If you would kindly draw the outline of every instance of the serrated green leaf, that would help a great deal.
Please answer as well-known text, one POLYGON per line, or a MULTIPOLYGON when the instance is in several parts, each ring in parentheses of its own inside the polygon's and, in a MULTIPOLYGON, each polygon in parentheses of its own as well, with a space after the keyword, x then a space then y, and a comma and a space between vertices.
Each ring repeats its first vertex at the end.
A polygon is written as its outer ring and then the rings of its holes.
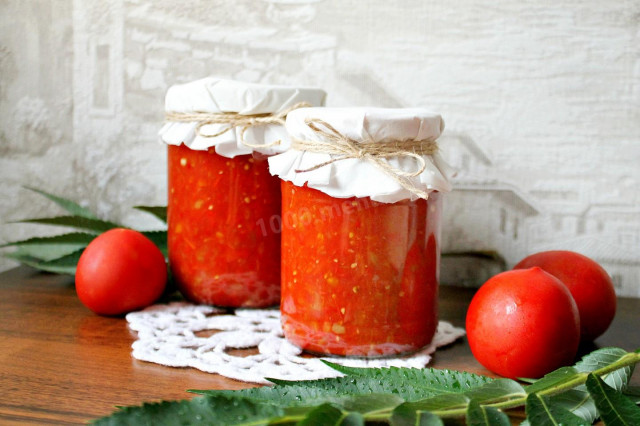
MULTIPOLYGON (((241 395, 261 401, 267 401, 280 404, 285 403, 301 406, 310 403, 331 402, 335 396, 348 395, 386 394, 395 395, 406 401, 415 401, 443 393, 461 393, 483 385, 494 379, 469 373, 446 370, 405 368, 392 367, 366 369, 366 375, 356 376, 349 376, 326 379, 291 382, 274 380, 277 386, 241 390, 241 395)), ((195 390, 196 393, 209 394, 219 394, 234 391, 201 391, 195 390)))
POLYGON ((69 233, 46 237, 35 237, 23 240, 15 241, 0 245, 0 248, 21 245, 19 246, 33 245, 57 243, 63 244, 66 243, 72 244, 79 243, 87 243, 94 239, 96 235, 92 234, 79 232, 69 233))
POLYGON ((112 222, 78 216, 58 216, 60 217, 28 219, 18 221, 14 223, 33 223, 47 225, 51 225, 83 229, 96 234, 99 234, 113 228, 120 228, 122 226, 112 222))
POLYGON ((198 397, 188 400, 154 403, 146 403, 141 406, 128 407, 115 411, 112 415, 96 420, 95 424, 100 426, 121 425, 191 425, 212 424, 246 426, 267 425, 270 421, 280 417, 284 414, 281 408, 267 404, 260 404, 240 398, 217 396, 219 397, 198 397))
POLYGON ((525 408, 527 419, 531 425, 540 426, 556 426, 560 424, 564 426, 587 426, 591 424, 559 405, 554 404, 553 400, 548 399, 536 393, 530 393, 526 400, 525 408))
POLYGON ((495 408, 482 405, 473 400, 469 403, 466 415, 466 420, 467 426, 510 426, 511 423, 507 415, 501 411, 495 408))
POLYGON ((590 372, 611 364, 618 360, 628 353, 627 351, 616 347, 607 347, 598 349, 582 357, 582 359, 576 363, 574 367, 577 371, 584 372, 590 372))
MULTIPOLYGON (((350 376, 328 379, 292 382, 278 381, 275 386, 234 391, 195 391, 209 395, 231 395, 238 392, 243 396, 256 401, 272 403, 281 406, 307 406, 325 403, 336 403, 355 411, 365 412, 393 407, 403 401, 412 401, 421 400, 436 395, 466 392, 494 381, 490 378, 469 373, 444 370, 401 368, 392 367, 383 369, 367 369, 366 373, 361 370, 356 370, 357 377, 350 376), (356 403, 362 404, 366 402, 366 407, 352 405, 356 403), (362 373, 370 375, 364 377, 362 373)), ((443 400, 436 400, 432 403, 444 403, 443 400)), ((520 392, 524 393, 523 389, 518 385, 520 392)))
POLYGON ((168 255, 168 250, 167 231, 144 231, 141 233, 151 240, 161 251, 166 258, 168 255))
POLYGON ((573 389, 547 398, 555 405, 563 408, 583 419, 588 424, 592 424, 597 419, 598 415, 595 404, 589 393, 583 390, 573 389))
POLYGON ((91 211, 81 206, 75 202, 55 195, 32 187, 25 186, 25 188, 32 191, 44 196, 55 203, 59 206, 73 215, 87 218, 92 219, 98 219, 91 211))
POLYGON ((426 411, 415 410, 414 408, 406 404, 401 404, 393 410, 390 420, 390 424, 393 426, 443 426, 444 424, 441 418, 436 415, 426 411))
POLYGON ((590 394, 594 401, 602 419, 607 426, 616 426, 620 425, 629 426, 640 425, 640 408, 620 392, 607 384, 599 377, 589 373, 586 382, 586 386, 590 394))
POLYGON ((92 234, 84 233, 69 233, 48 237, 37 237, 24 240, 11 242, 0 246, 0 248, 14 246, 18 247, 17 254, 34 258, 45 261, 49 261, 63 257, 86 247, 96 236, 92 234))
MULTIPOLYGON (((355 398, 364 397, 370 397, 374 395, 388 396, 393 399, 386 400, 398 403, 405 399, 398 392, 391 392, 395 389, 388 385, 375 383, 365 380, 352 382, 343 378, 337 379, 324 379, 309 381, 302 381, 295 385, 264 387, 239 390, 235 391, 223 390, 190 390, 193 392, 205 395, 237 395, 259 402, 265 402, 284 407, 297 407, 318 405, 324 403, 337 403, 344 404, 346 400, 352 399, 354 403, 358 402, 355 398)), ((416 395, 411 392, 406 392, 411 396, 416 395)))
POLYGON ((163 206, 134 206, 133 208, 150 214, 154 216, 159 219, 165 223, 167 223, 167 207, 163 206))
POLYGON ((365 424, 364 419, 360 413, 345 411, 331 404, 322 404, 308 413, 306 417, 297 423, 297 425, 302 426, 362 426, 365 424))
POLYGON ((531 393, 538 392, 545 389, 551 388, 559 384, 578 376, 580 374, 576 368, 572 367, 562 367, 546 375, 532 384, 526 387, 526 392, 530 394, 531 393))
MULTIPOLYGON (((483 376, 477 376, 476 386, 469 386, 469 373, 445 370, 396 368, 382 369, 358 369, 344 368, 354 375, 330 379, 291 382, 279 381, 275 386, 234 391, 195 391, 213 398, 226 398, 251 403, 259 407, 269 406, 279 408, 281 415, 270 419, 259 418, 251 424, 262 424, 266 421, 276 424, 292 423, 299 420, 305 424, 358 424, 363 424, 364 419, 401 425, 442 424, 440 417, 447 419, 467 415, 468 424, 508 424, 508 417, 497 408, 507 409, 525 405, 528 419, 523 423, 533 425, 587 425, 593 423, 593 408, 586 408, 590 401, 580 389, 565 390, 583 383, 587 374, 579 374, 574 381, 575 371, 564 369, 547 377, 547 385, 539 385, 541 390, 529 393, 517 382, 507 379, 494 380, 483 376), (464 385, 452 383, 460 378, 461 373, 466 380, 464 385), (416 398, 421 394, 427 397, 416 398)), ((612 360, 613 364, 602 364, 602 357, 587 358, 581 367, 590 364, 597 364, 598 374, 638 361, 638 355, 628 354, 622 361, 619 357, 612 360)), ((611 389, 615 397, 627 402, 623 413, 616 412, 618 418, 629 417, 633 423, 640 409, 622 394, 611 389)), ((609 398, 609 405, 613 412, 618 405, 604 388, 603 394, 609 398)), ((607 350, 605 356, 615 356, 615 351, 607 350)), ((590 374, 590 379, 598 378, 590 374)))
POLYGON ((79 259, 84 249, 81 249, 63 257, 50 261, 44 261, 27 255, 23 255, 18 252, 10 253, 6 253, 4 256, 15 260, 28 266, 44 271, 53 273, 75 275, 76 267, 79 259))
MULTIPOLYGON (((582 360, 575 364, 575 369, 580 372, 590 372, 607 366, 617 361, 628 353, 622 349, 609 347, 596 350, 583 357, 582 360)), ((621 390, 625 388, 634 370, 634 366, 628 366, 614 371, 604 376, 603 379, 607 384, 617 390, 621 390)))
POLYGON ((391 367, 385 368, 367 368, 349 367, 336 364, 323 360, 324 363, 334 369, 353 378, 364 378, 422 388, 432 393, 449 392, 462 393, 479 387, 494 380, 488 377, 465 372, 442 369, 426 368, 422 369, 412 368, 391 367))

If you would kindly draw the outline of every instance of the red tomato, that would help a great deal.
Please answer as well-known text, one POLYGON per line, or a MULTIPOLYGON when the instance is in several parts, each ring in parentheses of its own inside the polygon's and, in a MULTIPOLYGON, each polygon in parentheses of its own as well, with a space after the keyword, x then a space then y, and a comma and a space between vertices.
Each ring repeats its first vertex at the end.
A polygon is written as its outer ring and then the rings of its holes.
POLYGON ((148 306, 158 299, 164 291, 167 279, 167 269, 164 257, 158 247, 140 232, 126 229, 112 229, 100 235, 89 244, 80 257, 77 267, 75 280, 77 293, 82 303, 97 314, 106 315, 118 315, 148 306))
POLYGON ((500 375, 511 378, 538 378, 555 369, 572 363, 577 352, 580 335, 579 315, 575 302, 567 288, 556 278, 539 268, 535 267, 530 269, 514 270, 501 273, 489 279, 474 296, 467 312, 466 324, 467 336, 473 355, 486 368, 500 375))
POLYGON ((591 341, 605 332, 615 316, 617 301, 614 287, 611 279, 607 273, 599 264, 587 257, 571 251, 547 251, 528 256, 516 265, 513 269, 528 268, 537 266, 556 277, 567 286, 573 297, 579 310, 581 326, 581 338, 587 341, 591 341))

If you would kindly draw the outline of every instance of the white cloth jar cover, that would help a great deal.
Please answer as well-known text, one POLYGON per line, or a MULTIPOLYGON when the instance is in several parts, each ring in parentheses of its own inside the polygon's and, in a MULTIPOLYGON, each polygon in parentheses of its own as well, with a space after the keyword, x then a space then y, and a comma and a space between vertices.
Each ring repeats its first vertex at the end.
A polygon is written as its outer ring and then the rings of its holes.
MULTIPOLYGON (((323 90, 315 88, 293 87, 250 83, 210 77, 191 82, 170 87, 165 97, 165 109, 166 113, 191 114, 195 113, 224 114, 230 113, 245 116, 264 114, 276 114, 287 110, 302 102, 315 106, 323 106, 326 94, 323 90)), ((167 121, 159 132, 160 140, 171 145, 179 145, 183 143, 192 150, 207 150, 214 146, 216 153, 227 158, 249 154, 256 151, 266 155, 270 155, 287 150, 289 146, 289 138, 284 126, 277 124, 268 124, 252 126, 245 128, 226 123, 222 124, 205 124, 198 130, 200 123, 196 121, 190 122, 167 121), (267 145, 276 140, 282 141, 279 145, 256 149, 255 145, 267 145)))
MULTIPOLYGON (((328 124, 343 136, 353 141, 366 143, 418 141, 434 141, 442 134, 444 123, 440 115, 420 108, 395 109, 377 108, 301 108, 288 113, 286 121, 286 129, 292 138, 304 141, 328 141, 327 134, 315 131, 308 123, 312 122, 322 130, 327 130, 323 123, 328 124)), ((405 199, 417 199, 417 195, 366 158, 342 158, 333 154, 292 149, 268 159, 271 173, 298 186, 306 185, 337 198, 368 197, 377 202, 392 203, 405 199)), ((449 179, 454 172, 437 151, 429 155, 420 155, 424 161, 424 171, 407 179, 410 185, 426 193, 433 191, 446 192, 451 190, 449 179)), ((409 173, 420 168, 415 156, 391 156, 383 159, 392 169, 409 173)))

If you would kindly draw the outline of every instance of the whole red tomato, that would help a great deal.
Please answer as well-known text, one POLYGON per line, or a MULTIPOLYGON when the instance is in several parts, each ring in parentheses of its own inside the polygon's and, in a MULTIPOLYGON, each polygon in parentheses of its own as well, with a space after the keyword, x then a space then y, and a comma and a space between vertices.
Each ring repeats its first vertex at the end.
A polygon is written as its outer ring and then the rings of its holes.
POLYGON ((118 315, 148 306, 158 299, 164 291, 167 279, 167 270, 164 256, 156 245, 141 233, 133 230, 119 228, 110 230, 98 236, 86 247, 78 262, 75 280, 77 293, 82 303, 97 314, 106 315, 118 315))
POLYGON ((528 268, 537 266, 556 277, 567 286, 573 297, 579 310, 581 326, 581 338, 586 341, 591 341, 605 332, 611 323, 615 315, 617 303, 615 291, 612 281, 607 273, 599 264, 587 257, 571 251, 547 251, 534 254, 525 258, 516 265, 513 269, 528 268))
POLYGON ((467 336, 473 355, 486 368, 500 375, 511 378, 537 378, 561 366, 571 364, 577 352, 580 336, 579 314, 574 300, 566 287, 556 278, 539 268, 513 270, 501 273, 489 279, 474 296, 467 312, 466 323, 467 336))

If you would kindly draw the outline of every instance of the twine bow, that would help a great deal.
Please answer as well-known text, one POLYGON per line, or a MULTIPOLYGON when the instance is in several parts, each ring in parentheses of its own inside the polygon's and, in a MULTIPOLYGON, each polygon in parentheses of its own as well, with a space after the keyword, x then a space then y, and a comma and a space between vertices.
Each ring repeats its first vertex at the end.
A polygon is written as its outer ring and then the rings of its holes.
POLYGON ((198 123, 195 129, 196 135, 206 138, 213 138, 221 135, 231 130, 235 127, 240 128, 240 140, 246 146, 253 148, 267 148, 280 145, 282 140, 278 140, 263 144, 252 144, 245 141, 244 136, 247 129, 258 126, 273 124, 284 125, 287 114, 296 109, 313 106, 307 102, 299 102, 288 108, 275 114, 269 113, 248 115, 244 115, 233 112, 212 113, 204 112, 183 113, 177 112, 166 112, 165 121, 175 122, 198 123), (218 132, 210 134, 202 132, 203 126, 213 124, 228 124, 228 126, 218 132))
POLYGON ((358 141, 345 136, 328 123, 320 119, 314 118, 308 118, 304 121, 314 133, 321 136, 320 140, 303 140, 294 138, 292 148, 303 151, 329 154, 333 156, 330 160, 305 169, 297 169, 297 173, 309 172, 339 161, 347 159, 361 159, 370 163, 385 173, 404 188, 421 198, 428 199, 428 193, 417 187, 411 179, 421 174, 426 168, 426 162, 423 156, 435 154, 438 149, 436 141, 431 139, 423 140, 401 140, 386 142, 376 142, 369 137, 369 141, 358 141), (415 170, 407 171, 391 166, 387 160, 393 158, 412 158, 416 160, 417 166, 415 170))

